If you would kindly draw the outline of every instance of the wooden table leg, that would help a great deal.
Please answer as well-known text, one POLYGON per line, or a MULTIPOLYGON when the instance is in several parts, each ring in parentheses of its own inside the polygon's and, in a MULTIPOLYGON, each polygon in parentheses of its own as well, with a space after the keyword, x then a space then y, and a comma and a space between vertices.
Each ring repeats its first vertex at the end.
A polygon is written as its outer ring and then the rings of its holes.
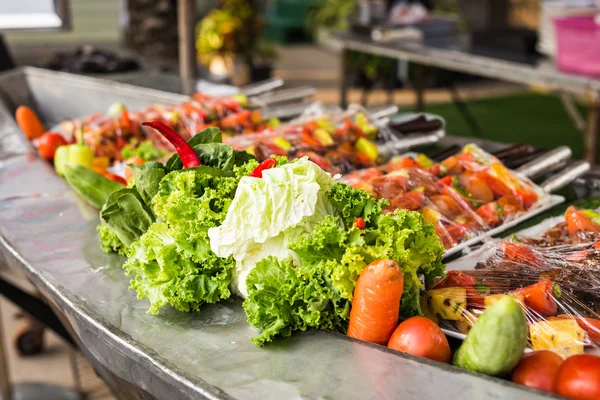
POLYGON ((348 105, 348 88, 349 84, 347 65, 349 50, 345 48, 343 48, 341 53, 340 66, 340 106, 345 109, 348 105))
POLYGON ((195 46, 196 3, 195 0, 178 0, 177 4, 178 18, 178 30, 179 64, 180 76, 184 83, 184 90, 188 95, 192 95, 195 90, 196 70, 197 58, 195 46))
POLYGON ((591 164, 595 164, 597 162, 599 138, 600 134, 600 102, 596 101, 592 101, 589 107, 587 128, 585 132, 584 141, 584 159, 591 164))
POLYGON ((425 101, 424 97, 425 93, 425 72, 424 67, 419 65, 415 65, 413 85, 415 91, 416 99, 416 112, 423 112, 425 109, 425 101))

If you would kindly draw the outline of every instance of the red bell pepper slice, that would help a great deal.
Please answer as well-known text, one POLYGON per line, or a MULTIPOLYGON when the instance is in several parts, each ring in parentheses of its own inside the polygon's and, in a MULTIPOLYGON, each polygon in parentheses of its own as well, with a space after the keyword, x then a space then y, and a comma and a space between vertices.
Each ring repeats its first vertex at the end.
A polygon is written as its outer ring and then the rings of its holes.
POLYGON ((250 176, 253 177, 258 178, 262 178, 262 174, 264 170, 270 169, 275 167, 277 163, 275 159, 271 158, 269 158, 260 163, 251 173, 250 176))
POLYGON ((201 165, 201 161, 195 151, 178 133, 168 126, 158 121, 143 122, 142 125, 151 127, 155 129, 160 133, 174 146, 182 161, 184 168, 192 168, 201 165))

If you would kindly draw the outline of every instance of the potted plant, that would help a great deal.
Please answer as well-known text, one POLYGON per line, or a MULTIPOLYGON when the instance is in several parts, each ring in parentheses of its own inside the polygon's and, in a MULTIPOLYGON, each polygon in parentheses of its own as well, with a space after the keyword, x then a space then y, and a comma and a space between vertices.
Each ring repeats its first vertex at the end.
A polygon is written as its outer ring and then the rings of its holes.
POLYGON ((209 12, 198 25, 197 34, 197 44, 198 58, 201 64, 207 68, 211 74, 232 76, 237 61, 244 62, 250 78, 254 82, 258 76, 264 79, 270 77, 273 69, 272 65, 277 56, 274 46, 262 38, 263 26, 258 10, 254 1, 250 0, 222 0, 220 7, 209 12))

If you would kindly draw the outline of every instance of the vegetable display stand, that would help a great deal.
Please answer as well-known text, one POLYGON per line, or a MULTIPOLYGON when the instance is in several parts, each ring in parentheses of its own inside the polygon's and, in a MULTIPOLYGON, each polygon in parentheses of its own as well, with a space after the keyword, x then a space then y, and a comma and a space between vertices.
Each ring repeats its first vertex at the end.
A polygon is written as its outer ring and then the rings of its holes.
MULTIPOLYGON (((133 291, 129 291, 130 280, 122 271, 123 257, 103 253, 98 244, 96 210, 82 203, 59 176, 55 174, 44 160, 34 157, 11 115, 12 111, 0 105, 0 153, 0 253, 3 263, 26 274, 50 304, 60 313, 83 352, 120 398, 195 399, 266 399, 303 398, 358 399, 378 397, 410 399, 435 398, 536 400, 548 398, 545 394, 524 389, 505 380, 483 376, 443 364, 411 356, 329 332, 308 330, 259 348, 249 340, 258 333, 249 327, 240 300, 234 298, 204 307, 197 313, 181 313, 168 308, 159 317, 147 314, 148 302, 138 299, 133 291)), ((66 90, 56 90, 56 85, 36 86, 24 80, 10 82, 14 91, 23 94, 23 102, 37 103, 44 124, 90 113, 101 104, 106 106, 129 95, 131 101, 142 106, 161 97, 160 92, 140 91, 147 97, 137 98, 131 86, 116 86, 104 91, 99 84, 90 85, 87 96, 69 100, 61 97, 66 90), (61 108, 62 100, 69 104, 61 108)), ((63 88, 76 79, 66 76, 63 88)))

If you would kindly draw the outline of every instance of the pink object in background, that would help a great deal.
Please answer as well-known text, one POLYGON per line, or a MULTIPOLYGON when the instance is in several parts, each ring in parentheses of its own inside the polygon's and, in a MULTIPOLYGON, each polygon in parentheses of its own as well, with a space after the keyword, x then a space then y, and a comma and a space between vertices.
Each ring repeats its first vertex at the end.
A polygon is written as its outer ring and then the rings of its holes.
POLYGON ((554 19, 556 31, 557 45, 556 64, 559 69, 566 72, 571 72, 584 75, 600 77, 600 24, 596 22, 594 14, 587 16, 578 16, 559 18, 554 19))

